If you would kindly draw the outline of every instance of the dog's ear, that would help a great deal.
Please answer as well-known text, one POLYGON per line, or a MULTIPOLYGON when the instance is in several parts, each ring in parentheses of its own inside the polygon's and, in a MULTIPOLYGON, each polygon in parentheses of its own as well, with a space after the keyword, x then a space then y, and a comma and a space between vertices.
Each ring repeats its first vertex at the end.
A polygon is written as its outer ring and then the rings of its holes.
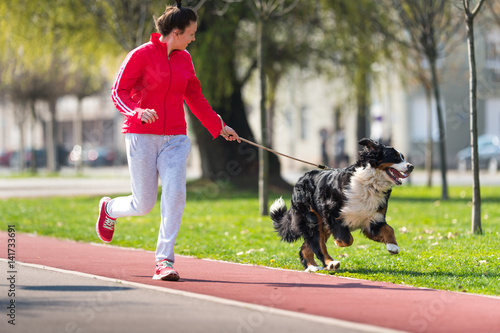
POLYGON ((362 138, 358 143, 366 148, 358 152, 358 162, 362 166, 366 166, 367 163, 373 168, 378 167, 378 162, 380 159, 380 155, 382 151, 382 145, 375 141, 368 138, 362 138))
POLYGON ((381 144, 375 141, 368 138, 362 138, 358 143, 358 144, 366 147, 371 150, 376 150, 380 149, 381 145, 381 144))

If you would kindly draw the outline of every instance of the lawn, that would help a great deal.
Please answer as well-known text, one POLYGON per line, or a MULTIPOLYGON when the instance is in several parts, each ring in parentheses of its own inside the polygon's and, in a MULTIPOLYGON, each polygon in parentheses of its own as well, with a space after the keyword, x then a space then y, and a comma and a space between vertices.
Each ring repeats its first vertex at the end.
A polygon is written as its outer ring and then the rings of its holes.
MULTIPOLYGON (((387 215, 388 223, 394 227, 401 251, 399 255, 390 256, 383 245, 366 239, 358 232, 353 232, 354 244, 348 248, 336 248, 331 239, 328 244, 330 254, 341 261, 341 269, 335 273, 323 271, 321 273, 423 287, 493 295, 500 295, 500 187, 482 187, 482 235, 475 235, 470 233, 471 205, 471 189, 467 187, 451 187, 449 201, 440 201, 440 188, 403 186, 394 189, 387 215)), ((297 270, 302 270, 298 257, 300 242, 290 244, 281 242, 274 232, 270 218, 258 216, 258 194, 251 192, 236 192, 225 184, 189 184, 188 189, 188 200, 176 247, 177 254, 297 270)), ((88 242, 99 242, 95 232, 98 197, 62 197, 37 199, 12 199, 0 201, 0 214, 6 231, 6 224, 15 224, 18 231, 88 242)), ((160 208, 158 203, 148 216, 119 219, 112 245, 155 250, 160 208)), ((284 197, 289 206, 290 194, 284 197)))

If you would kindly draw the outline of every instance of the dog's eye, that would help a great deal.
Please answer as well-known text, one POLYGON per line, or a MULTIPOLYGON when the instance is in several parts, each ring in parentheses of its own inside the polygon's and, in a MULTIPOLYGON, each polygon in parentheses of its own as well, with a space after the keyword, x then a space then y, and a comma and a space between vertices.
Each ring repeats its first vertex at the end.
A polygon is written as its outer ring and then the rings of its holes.
POLYGON ((404 162, 405 159, 404 154, 400 153, 400 156, 404 162))

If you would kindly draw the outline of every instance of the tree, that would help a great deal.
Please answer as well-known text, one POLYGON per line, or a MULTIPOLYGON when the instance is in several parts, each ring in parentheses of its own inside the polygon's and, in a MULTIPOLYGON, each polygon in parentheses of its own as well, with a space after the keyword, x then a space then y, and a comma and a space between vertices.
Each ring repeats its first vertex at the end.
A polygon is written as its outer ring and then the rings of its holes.
POLYGON ((368 0, 356 1, 345 0, 335 1, 324 0, 322 4, 324 9, 322 17, 321 26, 324 32, 324 42, 326 47, 320 46, 316 49, 320 55, 320 59, 327 59, 327 68, 333 66, 341 71, 341 75, 345 78, 351 90, 354 103, 356 108, 357 128, 357 137, 362 138, 369 135, 369 127, 370 85, 375 76, 372 65, 381 60, 391 58, 386 38, 381 38, 381 27, 388 23, 387 18, 387 9, 376 2, 368 0))
POLYGON ((396 32, 393 36, 400 43, 410 48, 417 50, 419 54, 423 55, 428 62, 436 104, 439 133, 439 150, 442 188, 441 199, 446 200, 449 198, 447 180, 446 141, 445 116, 442 109, 438 75, 437 70, 437 61, 440 56, 440 51, 453 40, 450 36, 456 33, 457 25, 453 11, 449 0, 432 0, 424 1, 402 0, 391 0, 390 4, 396 11, 400 25, 409 36, 409 41, 402 40, 396 32))
MULTIPOLYGON (((266 48, 266 27, 269 20, 285 15, 292 10, 297 4, 298 0, 286 1, 287 0, 275 1, 265 1, 247 0, 246 2, 254 14, 257 22, 257 65, 259 72, 260 94, 260 119, 261 141, 263 146, 270 147, 269 134, 268 113, 266 109, 267 98, 266 79, 265 69, 267 57, 265 52, 266 48)), ((259 153, 259 203, 261 215, 268 215, 268 195, 269 167, 268 152, 260 148, 259 153)))
MULTIPOLYGON (((242 90, 256 67, 256 57, 245 58, 249 62, 239 66, 237 59, 242 58, 238 53, 242 45, 246 48, 255 42, 246 40, 240 42, 238 36, 241 31, 241 25, 249 16, 248 10, 245 11, 242 4, 224 7, 223 1, 186 0, 184 5, 191 6, 199 13, 197 41, 189 46, 189 50, 192 56, 196 71, 205 95, 212 106, 223 118, 233 128, 243 137, 254 141, 253 135, 247 120, 242 94, 242 90), (222 17, 221 12, 225 13, 222 17)), ((221 140, 212 140, 209 134, 190 112, 188 112, 191 127, 194 133, 201 158, 202 178, 217 181, 225 181, 246 187, 252 187, 256 184, 258 165, 257 150, 253 147, 243 143, 239 145, 221 140)), ((92 13, 103 31, 113 37, 114 42, 127 52, 149 39, 149 34, 154 32, 152 16, 159 16, 165 5, 163 1, 114 0, 89 4, 83 0, 79 0, 86 4, 87 10, 92 13)), ((271 157, 271 182, 274 186, 283 187, 289 185, 281 178, 279 160, 275 157, 271 157)))
POLYGON ((33 116, 35 100, 45 100, 49 107, 49 120, 45 125, 46 133, 45 143, 47 154, 47 167, 49 172, 56 172, 58 168, 58 153, 57 130, 57 102, 58 98, 70 92, 73 84, 72 79, 75 73, 85 72, 87 68, 83 66, 84 62, 75 60, 87 57, 86 66, 99 66, 105 39, 98 35, 90 15, 86 15, 79 0, 56 0, 48 2, 40 2, 32 0, 2 2, 2 11, 5 15, 1 23, 3 33, 0 41, 4 46, 0 52, 4 56, 0 59, 8 59, 8 54, 16 54, 16 61, 8 69, 2 71, 2 80, 5 85, 9 85, 13 88, 26 89, 17 93, 31 96, 30 102, 33 116), (27 82, 20 85, 19 80, 27 82))
MULTIPOLYGON (((3 50, 4 54, 9 52, 17 55, 16 60, 8 70, 2 73, 2 77, 11 92, 10 96, 15 101, 19 101, 19 96, 33 96, 34 91, 42 92, 34 86, 42 86, 38 80, 42 80, 47 99, 49 103, 50 119, 46 126, 47 132, 46 140, 47 150, 47 164, 49 172, 55 172, 57 156, 55 138, 55 104, 54 93, 59 93, 65 90, 59 84, 63 78, 58 70, 62 67, 56 68, 51 53, 61 55, 54 46, 54 42, 57 38, 56 33, 51 33, 57 21, 53 20, 55 7, 49 5, 41 6, 33 1, 19 1, 8 4, 5 20, 6 37, 3 41, 5 46, 3 50), (51 82, 49 78, 55 78, 59 83, 51 82)), ((24 148, 24 143, 21 138, 21 152, 24 148)))
POLYGON ((402 44, 396 43, 396 50, 403 56, 401 57, 403 70, 401 70, 401 79, 405 82, 414 79, 421 85, 424 91, 426 101, 427 127, 424 163, 427 178, 426 183, 428 187, 432 187, 433 159, 433 118, 432 97, 433 93, 432 84, 432 79, 428 69, 424 67, 426 63, 424 56, 419 52, 418 48, 414 48, 407 44, 402 44))
POLYGON ((433 124, 432 99, 432 80, 427 70, 424 69, 422 65, 422 59, 417 54, 417 58, 413 60, 416 65, 413 69, 414 75, 420 83, 423 88, 425 92, 426 101, 427 125, 427 139, 425 151, 425 168, 427 175, 427 180, 426 182, 428 187, 432 187, 433 159, 433 136, 432 132, 433 124))
POLYGON ((473 175, 473 196, 472 219, 472 223, 471 228, 473 233, 480 234, 482 233, 481 222, 481 207, 480 184, 478 158, 478 144, 477 139, 478 135, 477 122, 477 88, 476 65, 474 39, 474 20, 484 3, 484 0, 479 0, 474 8, 472 10, 471 7, 470 0, 463 0, 463 5, 467 30, 467 41, 469 60, 469 70, 470 76, 469 80, 470 92, 469 96, 470 100, 470 130, 471 156, 471 160, 473 175))
MULTIPOLYGON (((247 8, 241 3, 222 1, 206 2, 199 10, 197 41, 190 45, 191 54, 205 95, 214 109, 221 115, 225 122, 235 129, 241 137, 254 141, 254 136, 248 123, 242 93, 242 89, 249 80, 257 65, 256 43, 255 35, 251 33, 253 28, 251 16, 247 8), (228 44, 228 40, 234 42, 228 44)), ((255 187, 258 179, 259 151, 254 147, 244 143, 238 145, 219 140, 212 141, 207 132, 190 113, 191 125, 195 133, 202 160, 202 178, 218 181, 227 181, 242 187, 255 187)), ((280 164, 277 156, 271 155, 269 159, 270 168, 269 179, 270 185, 280 188, 291 188, 280 176, 280 164)))
POLYGON ((154 28, 153 14, 160 11, 165 8, 165 1, 153 0, 120 0, 92 1, 80 0, 82 5, 93 15, 95 21, 100 29, 113 39, 123 50, 127 52, 135 48, 148 40, 150 35, 154 28))
MULTIPOLYGON (((36 102, 39 100, 46 100, 52 88, 52 82, 48 81, 45 74, 35 70, 27 70, 15 65, 11 68, 16 71, 12 75, 12 81, 4 88, 8 95, 14 106, 15 116, 19 129, 19 149, 18 153, 19 159, 20 171, 23 171, 24 167, 25 144, 24 139, 24 130, 28 119, 31 118, 31 131, 33 132, 35 125, 39 118, 36 111, 36 102)), ((35 152, 35 138, 32 134, 30 145, 32 150, 30 162, 30 172, 34 175, 37 171, 37 162, 35 152)))
MULTIPOLYGON (((71 93, 77 97, 77 108, 75 117, 73 120, 73 134, 75 146, 79 147, 81 152, 83 148, 84 135, 83 130, 83 114, 82 103, 84 98, 97 94, 103 90, 105 83, 105 78, 103 74, 97 71, 91 72, 90 69, 96 69, 95 67, 82 65, 82 70, 77 72, 72 76, 71 93)), ((81 174, 82 172, 83 164, 82 155, 80 154, 75 161, 76 174, 81 174)))

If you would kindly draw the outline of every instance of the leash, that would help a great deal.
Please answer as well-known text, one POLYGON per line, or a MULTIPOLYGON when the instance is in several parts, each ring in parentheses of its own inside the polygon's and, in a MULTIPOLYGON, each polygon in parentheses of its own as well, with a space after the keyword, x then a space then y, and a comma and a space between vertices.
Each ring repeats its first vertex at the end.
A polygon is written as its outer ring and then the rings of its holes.
MULTIPOLYGON (((333 169, 327 166, 313 163, 293 157, 276 151, 269 148, 256 143, 246 139, 239 137, 240 140, 254 146, 265 150, 275 154, 306 164, 314 166, 320 169, 327 170, 333 170, 333 169)), ((226 132, 224 123, 221 116, 219 115, 218 114, 219 119, 220 119, 223 132, 225 137, 227 137, 230 135, 226 132)))

